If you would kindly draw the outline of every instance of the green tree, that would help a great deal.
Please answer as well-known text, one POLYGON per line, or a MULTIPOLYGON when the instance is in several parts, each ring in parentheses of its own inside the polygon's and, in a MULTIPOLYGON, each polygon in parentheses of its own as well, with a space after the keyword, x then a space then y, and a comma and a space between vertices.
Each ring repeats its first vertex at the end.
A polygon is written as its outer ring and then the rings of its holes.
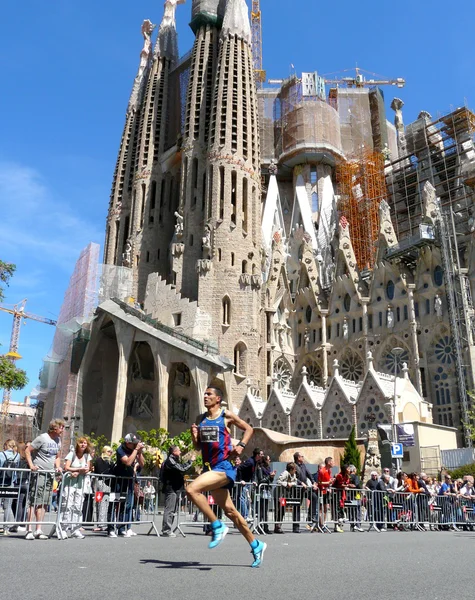
POLYGON ((3 262, 5 261, 0 260, 0 302, 4 301, 4 285, 9 286, 9 281, 13 274, 16 269, 16 265, 9 263, 3 262))
POLYGON ((358 475, 362 474, 361 473, 361 453, 357 446, 356 437, 355 427, 353 426, 349 437, 345 444, 343 457, 341 459, 341 465, 348 465, 352 464, 356 467, 358 475))
MULTIPOLYGON (((25 371, 15 367, 15 364, 4 355, 0 355, 0 388, 20 390, 28 384, 28 379, 25 371)), ((14 264, 3 262, 5 261, 0 260, 0 302, 4 301, 4 286, 8 286, 11 278, 16 268, 14 264)))
POLYGON ((14 363, 4 356, 0 356, 0 388, 13 389, 17 390, 21 389, 27 385, 28 379, 25 371, 15 367, 14 363))

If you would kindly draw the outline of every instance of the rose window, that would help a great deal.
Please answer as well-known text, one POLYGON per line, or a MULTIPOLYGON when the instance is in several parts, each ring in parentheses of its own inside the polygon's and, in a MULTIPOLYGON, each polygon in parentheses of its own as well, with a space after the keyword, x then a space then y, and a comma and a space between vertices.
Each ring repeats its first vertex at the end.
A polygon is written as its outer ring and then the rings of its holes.
POLYGON ((403 350, 403 353, 394 354, 391 349, 386 355, 385 358, 385 365, 388 371, 392 374, 394 374, 395 370, 398 375, 401 371, 403 363, 408 363, 409 359, 409 354, 407 350, 403 350))
POLYGON ((361 359, 358 355, 354 354, 348 354, 343 358, 341 366, 341 371, 343 378, 351 381, 356 382, 360 381, 363 375, 363 363, 361 359))
POLYGON ((284 390, 288 390, 290 387, 290 383, 292 375, 288 363, 283 359, 278 359, 274 364, 273 372, 273 376, 276 380, 279 389, 284 390))
POLYGON ((448 365, 454 363, 454 356, 453 339, 448 336, 443 336, 435 345, 435 350, 434 350, 436 358, 442 363, 448 365))

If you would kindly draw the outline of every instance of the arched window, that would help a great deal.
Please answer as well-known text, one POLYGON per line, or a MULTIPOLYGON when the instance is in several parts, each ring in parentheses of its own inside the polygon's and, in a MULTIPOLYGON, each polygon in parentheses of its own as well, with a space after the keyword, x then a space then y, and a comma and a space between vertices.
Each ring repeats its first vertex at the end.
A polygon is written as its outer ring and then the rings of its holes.
POLYGON ((234 371, 235 373, 243 376, 247 375, 247 347, 243 342, 239 342, 234 349, 234 361, 235 367, 234 371))
POLYGON ((348 312, 350 311, 351 303, 351 296, 350 298, 349 294, 346 294, 344 298, 344 308, 346 312, 348 312))
POLYGON ((438 264, 434 269, 433 277, 435 285, 437 286, 441 286, 443 282, 444 278, 444 273, 442 267, 438 264))
POLYGON ((242 262, 242 274, 247 274, 247 262, 248 261, 244 260, 242 262))
POLYGON ((226 326, 229 326, 231 321, 231 302, 229 297, 225 296, 222 301, 222 324, 226 326))
POLYGON ((393 281, 391 280, 387 282, 386 289, 386 293, 388 300, 392 300, 394 297, 395 289, 395 285, 393 281))

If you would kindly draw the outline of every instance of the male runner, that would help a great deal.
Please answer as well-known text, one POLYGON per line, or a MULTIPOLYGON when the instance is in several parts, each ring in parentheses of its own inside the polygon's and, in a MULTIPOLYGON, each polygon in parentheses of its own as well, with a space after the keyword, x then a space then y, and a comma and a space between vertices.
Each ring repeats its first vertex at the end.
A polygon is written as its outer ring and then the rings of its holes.
POLYGON ((236 526, 240 532, 250 544, 254 560, 251 567, 260 567, 267 544, 256 539, 251 532, 245 520, 240 514, 234 505, 229 493, 232 488, 236 478, 236 468, 231 461, 242 453, 253 434, 253 428, 230 411, 225 409, 221 405, 223 394, 219 388, 208 387, 204 394, 204 402, 207 412, 198 417, 198 424, 192 424, 191 433, 195 448, 202 451, 204 472, 187 487, 187 494, 190 499, 211 523, 212 539, 208 548, 215 548, 221 543, 228 532, 228 527, 218 519, 209 505, 203 492, 212 491, 215 501, 223 510, 225 514, 236 526), (242 439, 234 449, 231 441, 230 428, 233 424, 244 432, 242 439))

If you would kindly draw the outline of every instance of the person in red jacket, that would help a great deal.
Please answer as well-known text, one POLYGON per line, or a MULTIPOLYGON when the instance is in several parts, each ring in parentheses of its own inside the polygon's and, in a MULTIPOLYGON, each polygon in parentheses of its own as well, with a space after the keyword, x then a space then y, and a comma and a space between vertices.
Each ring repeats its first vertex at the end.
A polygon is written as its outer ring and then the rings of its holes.
POLYGON ((335 478, 333 485, 335 490, 334 499, 335 525, 334 531, 338 533, 343 533, 344 531, 342 526, 344 521, 345 514, 344 509, 346 497, 346 492, 349 482, 349 474, 347 465, 342 465, 340 471, 335 478))

